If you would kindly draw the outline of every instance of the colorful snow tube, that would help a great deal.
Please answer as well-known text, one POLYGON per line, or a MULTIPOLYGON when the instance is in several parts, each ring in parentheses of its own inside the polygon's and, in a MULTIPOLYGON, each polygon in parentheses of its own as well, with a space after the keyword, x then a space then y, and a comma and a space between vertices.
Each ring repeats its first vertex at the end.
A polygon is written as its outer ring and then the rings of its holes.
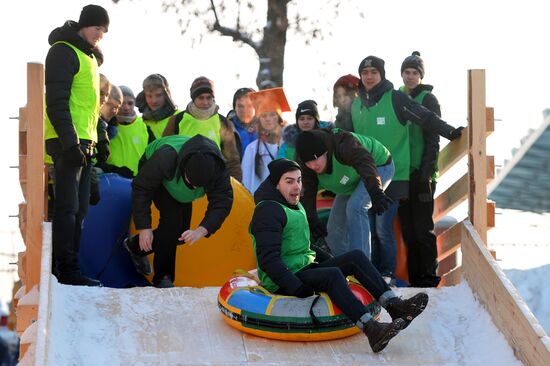
MULTIPOLYGON (((326 293, 306 298, 299 298, 272 294, 259 285, 258 280, 242 275, 238 275, 229 279, 221 288, 218 295, 218 307, 223 315, 223 319, 231 326, 244 332, 267 338, 290 341, 316 341, 336 339, 350 336, 360 331, 352 322, 330 299, 326 293)), ((357 298, 364 304, 375 319, 379 318, 381 307, 367 290, 355 282, 349 281, 350 288, 357 298)))

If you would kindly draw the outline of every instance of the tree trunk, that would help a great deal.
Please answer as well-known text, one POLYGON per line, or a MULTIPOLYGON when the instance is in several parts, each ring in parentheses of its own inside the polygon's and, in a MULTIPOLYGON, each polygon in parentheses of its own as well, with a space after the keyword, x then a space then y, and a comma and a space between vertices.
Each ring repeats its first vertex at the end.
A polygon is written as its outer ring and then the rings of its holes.
POLYGON ((288 26, 287 9, 288 0, 268 0, 267 22, 264 28, 264 34, 262 44, 256 51, 259 57, 259 69, 256 81, 259 89, 265 89, 279 86, 283 86, 284 58, 286 39, 286 34, 288 26))

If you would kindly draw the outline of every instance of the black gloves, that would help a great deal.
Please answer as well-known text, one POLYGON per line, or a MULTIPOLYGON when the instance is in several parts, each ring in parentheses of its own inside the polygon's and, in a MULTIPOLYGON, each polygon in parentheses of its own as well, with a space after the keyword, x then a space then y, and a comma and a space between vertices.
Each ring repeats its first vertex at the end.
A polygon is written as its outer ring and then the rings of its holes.
POLYGON ((463 126, 456 128, 450 131, 448 138, 451 141, 456 139, 460 137, 464 128, 465 127, 461 127, 463 126))
POLYGON ((386 195, 381 189, 378 189, 373 192, 369 192, 369 194, 371 198, 372 203, 372 207, 371 209, 378 215, 380 215, 386 211, 390 206, 393 202, 393 200, 386 195))
POLYGON ((77 144, 78 145, 74 145, 70 148, 64 152, 65 155, 67 159, 72 166, 78 167, 85 166, 87 162, 85 154, 81 151, 80 146, 77 144))
POLYGON ((96 158, 98 162, 106 162, 110 154, 109 141, 107 140, 103 140, 98 143, 96 147, 97 149, 96 158))
POLYGON ((310 285, 303 283, 296 291, 294 295, 295 296, 301 298, 306 298, 314 295, 314 291, 313 289, 310 285))
POLYGON ((317 221, 311 224, 310 227, 310 232, 313 240, 315 241, 318 239, 326 237, 328 234, 327 230, 326 225, 317 220, 317 221))
POLYGON ((432 183, 431 176, 427 178, 423 177, 421 173, 417 170, 414 170, 411 174, 410 179, 410 195, 416 195, 419 202, 429 202, 433 200, 432 183))
POLYGON ((113 172, 125 178, 132 179, 134 176, 134 174, 132 170, 124 166, 122 167, 118 167, 113 170, 113 172))

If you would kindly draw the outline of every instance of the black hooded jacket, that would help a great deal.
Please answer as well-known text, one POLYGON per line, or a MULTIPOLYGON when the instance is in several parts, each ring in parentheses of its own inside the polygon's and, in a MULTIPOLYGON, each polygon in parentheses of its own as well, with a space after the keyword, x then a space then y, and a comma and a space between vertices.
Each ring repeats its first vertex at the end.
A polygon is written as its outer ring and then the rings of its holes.
POLYGON ((52 45, 47 55, 45 65, 46 112, 57 134, 62 150, 66 150, 80 142, 76 132, 72 119, 69 106, 72 84, 74 77, 79 72, 80 64, 78 58, 73 49, 64 43, 55 44, 56 42, 63 41, 68 42, 89 56, 95 55, 100 65, 104 57, 98 47, 94 48, 81 37, 78 34, 78 23, 71 21, 67 21, 63 26, 55 29, 50 34, 48 40, 49 44, 52 45))
POLYGON ((215 177, 204 189, 208 200, 208 206, 204 217, 200 224, 208 231, 209 236, 219 229, 225 219, 229 215, 233 201, 233 191, 231 186, 229 173, 220 150, 213 141, 201 135, 196 135, 187 141, 182 147, 179 154, 171 147, 167 145, 160 147, 148 160, 143 155, 138 173, 132 182, 132 208, 135 226, 137 230, 151 228, 151 212, 150 207, 157 190, 163 189, 163 180, 173 180, 178 165, 192 153, 199 152, 215 155, 219 160, 215 177))
POLYGON ((280 287, 280 292, 289 295, 294 295, 303 283, 295 274, 288 270, 281 258, 281 250, 283 230, 287 223, 287 217, 282 207, 278 203, 294 210, 298 210, 298 206, 290 205, 273 184, 268 177, 260 185, 254 194, 254 198, 256 205, 262 201, 267 201, 255 209, 250 225, 250 231, 255 238, 256 242, 256 255, 259 267, 280 287))

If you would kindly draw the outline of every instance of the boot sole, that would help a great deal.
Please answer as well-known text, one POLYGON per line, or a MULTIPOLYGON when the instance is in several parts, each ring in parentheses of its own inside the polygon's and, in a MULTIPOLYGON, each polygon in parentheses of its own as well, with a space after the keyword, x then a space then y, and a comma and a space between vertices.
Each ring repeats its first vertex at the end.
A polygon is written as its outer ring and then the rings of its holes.
POLYGON ((390 340, 396 336, 399 332, 405 328, 405 322, 402 318, 398 318, 392 323, 392 327, 386 333, 383 338, 382 338, 373 345, 370 346, 375 354, 383 350, 388 344, 390 340))
POLYGON ((417 298, 418 300, 414 303, 413 304, 412 310, 409 314, 402 318, 405 322, 405 325, 403 329, 407 328, 414 319, 424 311, 428 303, 429 299, 428 295, 425 293, 420 293, 416 295, 411 298, 417 298))

